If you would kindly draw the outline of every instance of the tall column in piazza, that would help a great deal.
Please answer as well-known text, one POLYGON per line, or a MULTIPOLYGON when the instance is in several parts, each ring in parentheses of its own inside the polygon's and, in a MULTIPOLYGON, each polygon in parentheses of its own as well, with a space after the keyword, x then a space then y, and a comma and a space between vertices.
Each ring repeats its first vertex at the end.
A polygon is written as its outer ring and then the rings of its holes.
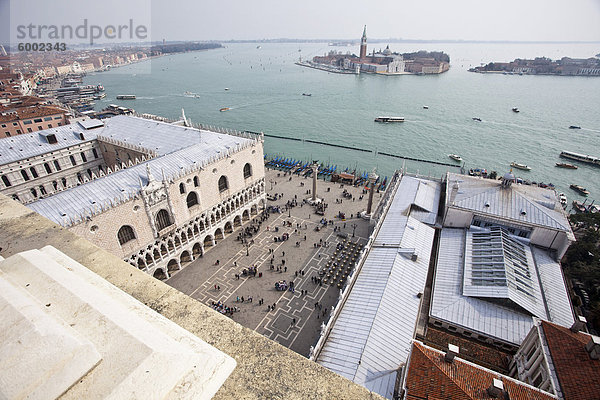
POLYGON ((315 201, 316 199, 317 182, 318 166, 317 162, 313 162, 313 163, 311 166, 311 167, 313 171, 313 179, 312 196, 312 200, 315 201))
POLYGON ((360 60, 364 60, 366 59, 367 49, 367 45, 366 28, 366 24, 364 27, 363 34, 361 39, 360 52, 360 60))
POLYGON ((370 188, 370 189, 366 214, 369 215, 371 214, 373 199, 375 189, 375 183, 378 177, 378 176, 375 172, 375 168, 373 171, 368 174, 368 181, 370 188))

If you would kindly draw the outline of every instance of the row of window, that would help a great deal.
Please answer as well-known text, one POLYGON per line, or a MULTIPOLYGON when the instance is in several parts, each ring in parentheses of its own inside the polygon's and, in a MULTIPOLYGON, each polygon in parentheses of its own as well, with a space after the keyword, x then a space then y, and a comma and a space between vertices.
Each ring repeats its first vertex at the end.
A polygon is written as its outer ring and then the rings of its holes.
MULTIPOLYGON (((132 240, 136 239, 135 231, 132 227, 128 225, 124 225, 118 231, 117 235, 120 245, 122 245, 132 240)), ((155 220, 156 227, 158 231, 160 231, 169 226, 173 224, 173 223, 167 210, 161 209, 157 214, 155 220)))
MULTIPOLYGON (((229 189, 228 178, 223 174, 218 181, 218 187, 219 193, 229 189)), ((244 180, 252 176, 252 168, 250 163, 246 163, 243 168, 244 180)), ((182 182, 179 187, 180 194, 185 194, 186 192, 185 184, 182 182)), ((194 176, 193 181, 194 187, 199 187, 199 178, 196 176, 194 176)), ((188 200, 188 208, 190 207, 188 200)), ((197 204, 197 201, 193 204, 197 204)), ((188 198, 189 200, 189 195, 188 198)))
MULTIPOLYGON (((28 174, 27 169, 21 169, 21 174, 24 180, 29 181, 33 176, 33 179, 38 178, 38 173, 35 167, 33 166, 29 168, 28 174), (29 173, 31 174, 31 178, 29 174, 29 173)), ((52 172, 56 172, 61 171, 61 167, 57 159, 52 162, 56 171, 52 171, 51 165, 47 162, 43 164, 45 170, 47 174, 51 174, 52 172)), ((3 175, 1 177, 3 184, 7 187, 13 186, 12 184, 7 176, 3 175)), ((77 162, 74 156, 72 155, 69 156, 72 166, 76 166, 77 162)), ((80 155, 81 160, 83 163, 87 162, 87 158, 83 152, 81 152, 80 155)), ((92 152, 96 160, 99 156, 95 148, 92 148, 92 152)))
MULTIPOLYGON (((47 192, 44 186, 40 184, 39 189, 39 196, 43 196, 47 194, 47 192)), ((35 199, 39 198, 38 197, 38 190, 35 188, 31 188, 30 192, 35 199)), ((84 183, 84 176, 79 172, 77 172, 77 179, 80 183, 84 183)), ((60 188, 59 187, 58 181, 54 180, 52 183, 55 192, 60 188)), ((67 188, 67 178, 61 178, 62 188, 67 188)), ((89 179, 92 179, 92 172, 90 168, 86 170, 89 179)), ((21 201, 17 194, 13 194, 12 198, 17 201, 21 201)), ((2 179, 5 184, 8 180, 5 181, 6 176, 3 176, 2 179)), ((103 167, 99 165, 99 170, 103 172, 103 167)))

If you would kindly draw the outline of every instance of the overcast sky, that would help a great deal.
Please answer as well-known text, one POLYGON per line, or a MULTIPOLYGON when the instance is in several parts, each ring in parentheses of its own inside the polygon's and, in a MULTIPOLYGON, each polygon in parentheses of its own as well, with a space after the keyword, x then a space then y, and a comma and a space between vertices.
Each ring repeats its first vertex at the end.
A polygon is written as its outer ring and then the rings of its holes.
POLYGON ((361 37, 363 25, 367 25, 369 38, 497 40, 548 41, 600 41, 600 0, 504 0, 500 1, 474 0, 379 0, 375 1, 361 0, 230 0, 226 1, 186 0, 51 0, 0 0, 0 18, 7 19, 6 5, 10 4, 11 32, 15 31, 15 25, 25 23, 50 24, 80 24, 84 17, 99 25, 121 23, 131 18, 145 24, 150 21, 149 31, 153 40, 208 40, 294 38, 306 39, 329 38, 336 39, 361 37))

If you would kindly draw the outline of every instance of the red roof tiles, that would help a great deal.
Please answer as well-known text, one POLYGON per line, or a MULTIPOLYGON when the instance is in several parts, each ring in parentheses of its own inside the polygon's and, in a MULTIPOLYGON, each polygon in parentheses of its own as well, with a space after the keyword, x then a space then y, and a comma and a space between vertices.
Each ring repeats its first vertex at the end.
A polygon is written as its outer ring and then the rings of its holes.
POLYGON ((600 360, 595 360, 591 358, 585 348, 590 339, 590 335, 581 332, 575 333, 568 329, 546 321, 542 321, 542 326, 547 345, 548 345, 559 383, 565 399, 592 400, 600 399, 600 360))
MULTIPOLYGON (((452 363, 444 361, 444 353, 423 345, 418 342, 414 342, 411 354, 409 368, 405 381, 406 393, 406 399, 412 400, 435 399, 460 400, 493 399, 486 391, 492 384, 495 377, 503 382, 505 392, 510 400, 543 400, 556 399, 556 397, 526 384, 484 368, 457 358, 452 363)), ((508 400, 506 396, 501 395, 500 399, 508 400)))

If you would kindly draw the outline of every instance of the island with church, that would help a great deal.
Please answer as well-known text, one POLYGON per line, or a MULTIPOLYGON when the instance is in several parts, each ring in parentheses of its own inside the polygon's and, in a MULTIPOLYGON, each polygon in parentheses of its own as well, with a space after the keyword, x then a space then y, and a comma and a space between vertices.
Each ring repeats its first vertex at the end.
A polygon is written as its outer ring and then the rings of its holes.
POLYGON ((390 50, 389 45, 383 50, 373 51, 368 55, 367 50, 366 25, 361 40, 359 56, 349 53, 344 53, 333 50, 322 56, 316 56, 310 61, 299 60, 296 64, 301 66, 313 68, 330 72, 346 74, 354 74, 367 73, 383 75, 395 75, 414 74, 418 75, 431 74, 438 74, 448 71, 450 64, 449 56, 442 51, 429 52, 423 50, 411 53, 397 53, 390 50))

